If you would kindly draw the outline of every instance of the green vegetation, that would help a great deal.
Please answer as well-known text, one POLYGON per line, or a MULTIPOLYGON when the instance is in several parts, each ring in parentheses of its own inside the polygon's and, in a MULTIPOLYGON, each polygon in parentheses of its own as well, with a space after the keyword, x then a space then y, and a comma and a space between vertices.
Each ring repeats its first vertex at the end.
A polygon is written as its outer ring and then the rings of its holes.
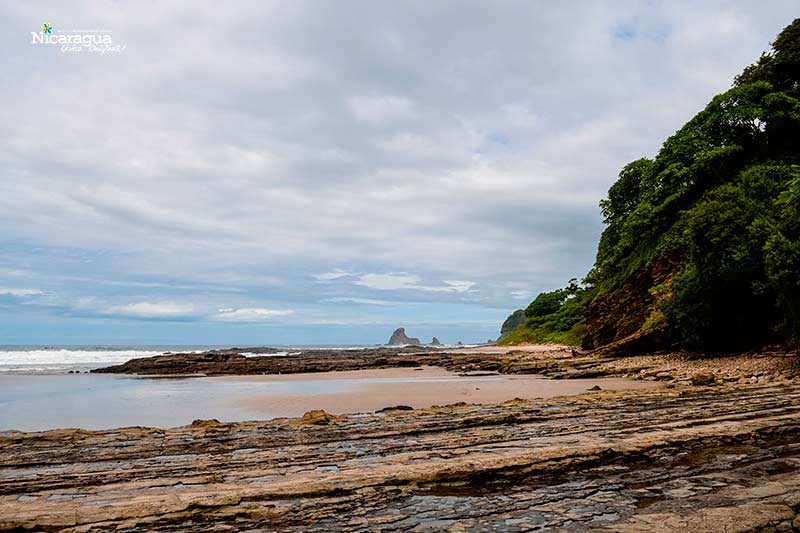
POLYGON ((584 279, 584 287, 570 293, 569 288, 541 294, 526 309, 527 322, 504 338, 504 342, 562 342, 595 347, 611 342, 651 335, 662 344, 714 350, 757 346, 773 342, 797 342, 800 338, 800 18, 780 33, 771 50, 737 77, 732 88, 712 99, 708 106, 668 139, 654 159, 639 159, 625 166, 600 205, 606 226, 599 243, 595 266, 584 279))
POLYGON ((517 311, 510 318, 516 316, 518 327, 501 337, 500 344, 505 345, 524 343, 552 343, 578 346, 582 342, 584 321, 583 298, 586 290, 577 285, 577 280, 572 279, 566 288, 550 292, 541 293, 526 309, 517 311))
POLYGON ((502 341, 506 337, 521 327, 525 324, 526 318, 524 310, 520 309, 510 315, 504 322, 501 327, 501 333, 500 340, 502 341))

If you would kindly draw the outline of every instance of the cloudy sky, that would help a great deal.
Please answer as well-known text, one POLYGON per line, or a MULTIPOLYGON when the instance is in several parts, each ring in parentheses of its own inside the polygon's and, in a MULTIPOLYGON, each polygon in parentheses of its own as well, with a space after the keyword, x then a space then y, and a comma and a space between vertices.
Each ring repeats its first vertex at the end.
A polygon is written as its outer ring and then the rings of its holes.
POLYGON ((767 49, 774 36, 797 15, 797 0, 524 2, 415 1, 291 2, 3 2, 0 6, 0 95, 3 103, 0 146, 0 344, 167 343, 369 343, 385 341, 393 328, 404 325, 410 334, 449 342, 494 339, 505 316, 543 290, 552 290, 591 267, 602 223, 597 205, 623 164, 655 153, 664 139, 731 83, 733 76, 767 49), (59 45, 32 44, 32 36, 46 21, 57 35, 101 29, 125 49, 118 53, 62 52, 59 45))

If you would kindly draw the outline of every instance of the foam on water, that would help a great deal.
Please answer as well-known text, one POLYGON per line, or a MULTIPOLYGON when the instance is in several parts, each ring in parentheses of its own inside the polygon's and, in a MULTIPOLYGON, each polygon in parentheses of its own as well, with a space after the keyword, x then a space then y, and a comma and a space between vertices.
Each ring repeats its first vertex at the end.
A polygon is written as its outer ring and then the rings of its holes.
MULTIPOLYGON (((163 354, 171 349, 164 347, 82 347, 2 346, 0 350, 0 372, 27 373, 37 373, 66 372, 70 370, 88 370, 105 366, 122 363, 134 358, 147 357, 163 354)), ((198 350, 180 349, 179 351, 200 351, 198 350)))

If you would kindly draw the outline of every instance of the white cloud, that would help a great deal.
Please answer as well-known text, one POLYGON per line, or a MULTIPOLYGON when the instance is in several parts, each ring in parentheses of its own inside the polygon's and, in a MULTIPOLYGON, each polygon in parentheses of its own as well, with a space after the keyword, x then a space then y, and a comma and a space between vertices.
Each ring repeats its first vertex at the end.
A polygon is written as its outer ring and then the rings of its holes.
POLYGON ((119 315, 142 318, 159 318, 182 317, 192 316, 196 310, 193 304, 182 304, 171 302, 137 302, 123 305, 114 306, 106 309, 105 314, 119 315))
POLYGON ((440 286, 423 285, 419 276, 407 274, 382 274, 370 273, 359 276, 359 279, 354 284, 363 286, 377 290, 414 290, 430 292, 445 292, 460 293, 469 291, 475 284, 476 282, 456 280, 444 280, 444 285, 440 286))
POLYGON ((336 297, 322 300, 326 302, 337 303, 350 303, 368 305, 378 305, 382 306, 395 305, 399 302, 395 302, 384 300, 366 298, 354 297, 336 297))
POLYGON ((434 290, 439 290, 457 292, 467 292, 475 286, 475 282, 458 280, 443 280, 447 287, 437 288, 434 290))
POLYGON ((358 280, 353 283, 362 286, 377 290, 393 290, 416 289, 420 286, 416 285, 422 280, 418 276, 402 274, 382 274, 369 273, 360 276, 358 280))
POLYGON ((358 118, 367 122, 376 123, 387 120, 397 120, 412 117, 414 113, 413 104, 406 98, 395 96, 380 96, 376 97, 351 98, 348 102, 353 111, 358 118))
POLYGON ((0 295, 7 295, 17 297, 22 297, 42 295, 44 294, 42 290, 37 289, 25 288, 0 288, 0 295))
POLYGON ((318 281, 323 282, 330 281, 344 277, 352 275, 353 274, 349 272, 341 269, 335 269, 329 272, 313 275, 318 281))
POLYGON ((228 308, 224 309, 220 309, 218 313, 212 317, 214 320, 238 322, 254 322, 265 321, 276 318, 289 316, 294 314, 294 310, 284 309, 250 308, 228 308))

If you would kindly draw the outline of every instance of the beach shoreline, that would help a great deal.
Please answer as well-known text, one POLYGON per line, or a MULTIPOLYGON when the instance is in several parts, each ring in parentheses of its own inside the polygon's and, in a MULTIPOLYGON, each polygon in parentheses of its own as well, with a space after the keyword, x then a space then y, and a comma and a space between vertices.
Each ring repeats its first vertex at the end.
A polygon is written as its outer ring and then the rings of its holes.
POLYGON ((398 405, 418 409, 438 405, 447 405, 463 402, 469 404, 495 404, 516 398, 526 399, 547 398, 580 394, 593 387, 598 387, 603 390, 649 390, 662 386, 658 383, 620 378, 605 378, 562 380, 548 380, 536 375, 503 375, 499 374, 459 375, 437 367, 421 367, 413 369, 398 368, 303 374, 252 376, 222 376, 209 379, 228 381, 253 381, 273 383, 299 382, 312 380, 348 382, 348 387, 342 390, 317 394, 257 393, 228 402, 228 405, 246 408, 250 412, 266 412, 278 416, 300 416, 303 412, 319 409, 335 414, 351 414, 374 411, 398 405))

